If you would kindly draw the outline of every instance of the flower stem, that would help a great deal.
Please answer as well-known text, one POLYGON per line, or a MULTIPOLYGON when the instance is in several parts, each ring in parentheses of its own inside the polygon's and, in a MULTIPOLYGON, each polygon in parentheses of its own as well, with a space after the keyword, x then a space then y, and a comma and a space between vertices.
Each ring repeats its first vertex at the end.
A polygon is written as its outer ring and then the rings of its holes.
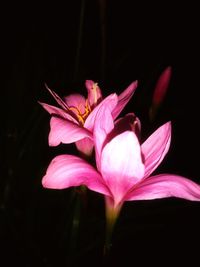
POLYGON ((112 236, 114 228, 115 222, 116 222, 116 218, 112 217, 108 218, 107 216, 106 232, 105 242, 104 249, 104 257, 106 257, 107 258, 110 252, 110 250, 112 246, 112 236))
POLYGON ((122 206, 122 204, 116 205, 115 206, 113 200, 108 197, 105 197, 106 211, 106 234, 104 247, 104 251, 103 256, 104 254, 104 260, 108 261, 107 260, 109 256, 112 245, 112 237, 114 228, 118 217, 122 206))
POLYGON ((66 261, 66 262, 70 267, 71 265, 69 264, 72 264, 77 254, 78 242, 80 235, 80 227, 83 220, 84 211, 85 211, 87 204, 87 194, 86 187, 82 186, 78 187, 76 187, 72 192, 72 204, 74 205, 72 217, 69 239, 68 255, 66 261))

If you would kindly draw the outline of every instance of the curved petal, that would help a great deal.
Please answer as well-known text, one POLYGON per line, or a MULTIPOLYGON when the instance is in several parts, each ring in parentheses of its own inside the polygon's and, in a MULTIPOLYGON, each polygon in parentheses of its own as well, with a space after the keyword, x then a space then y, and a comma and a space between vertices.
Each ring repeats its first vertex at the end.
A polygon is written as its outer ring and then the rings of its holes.
POLYGON ((114 92, 113 94, 112 94, 108 96, 94 108, 94 110, 90 113, 85 122, 84 127, 91 131, 93 131, 95 118, 98 111, 102 106, 106 107, 112 112, 116 105, 117 105, 118 97, 114 92))
POLYGON ((60 143, 64 143, 67 144, 75 142, 82 139, 86 137, 93 138, 92 135, 87 129, 83 128, 76 124, 68 120, 63 119, 56 117, 52 117, 50 123, 49 143, 50 146, 56 146, 60 144, 60 143))
POLYGON ((83 155, 90 156, 92 155, 94 145, 93 140, 90 140, 92 139, 85 137, 87 138, 84 138, 80 140, 75 143, 77 148, 83 155))
POLYGON ((81 114, 84 114, 85 112, 86 101, 85 97, 79 94, 71 94, 71 95, 64 97, 65 103, 68 105, 69 109, 72 108, 71 110, 77 115, 77 114, 79 110, 81 114))
POLYGON ((56 115, 69 120, 75 122, 73 123, 77 123, 78 124, 77 120, 74 118, 64 110, 60 108, 44 103, 40 102, 38 102, 48 113, 52 115, 56 115))
POLYGON ((160 174, 162 175, 158 175, 150 177, 144 180, 140 183, 127 195, 126 200, 147 200, 152 199, 172 197, 176 197, 194 201, 200 201, 200 185, 199 185, 192 181, 184 177, 178 176, 179 175, 167 174, 160 174))
POLYGON ((110 111, 108 107, 103 105, 103 106, 100 107, 96 115, 95 123, 94 128, 93 135, 95 147, 96 158, 96 162, 98 170, 100 170, 101 161, 100 163, 100 161, 102 149, 104 143, 108 135, 112 130, 114 127, 114 123, 113 118, 110 111))
POLYGON ((148 177, 158 166, 162 161, 169 149, 171 138, 171 122, 167 122, 156 130, 141 146, 142 152, 144 159, 145 169, 145 173, 144 178, 148 177))
POLYGON ((121 202, 128 191, 139 181, 143 178, 144 172, 144 166, 142 162, 141 156, 140 145, 136 136, 132 131, 127 131, 117 136, 108 143, 103 149, 101 157, 101 172, 104 179, 108 187, 112 193, 116 204, 117 203, 121 202))
POLYGON ((48 84, 45 84, 46 89, 47 89, 54 98, 56 101, 64 110, 68 110, 68 106, 67 105, 59 96, 60 95, 58 95, 52 90, 46 85, 48 84))
POLYGON ((85 85, 87 89, 88 93, 88 97, 89 105, 93 108, 101 101, 102 97, 101 89, 99 87, 97 83, 93 83, 95 82, 91 80, 86 80, 85 85))
POLYGON ((92 190, 109 196, 110 195, 100 175, 94 168, 81 158, 75 156, 69 155, 59 155, 52 160, 49 166, 45 175, 42 180, 42 185, 47 188, 56 189, 62 189, 81 185, 85 185, 92 190))
POLYGON ((129 101, 133 95, 137 87, 138 83, 136 80, 135 82, 131 83, 118 97, 118 103, 114 110, 113 109, 112 115, 114 119, 118 117, 118 116, 124 108, 129 101))

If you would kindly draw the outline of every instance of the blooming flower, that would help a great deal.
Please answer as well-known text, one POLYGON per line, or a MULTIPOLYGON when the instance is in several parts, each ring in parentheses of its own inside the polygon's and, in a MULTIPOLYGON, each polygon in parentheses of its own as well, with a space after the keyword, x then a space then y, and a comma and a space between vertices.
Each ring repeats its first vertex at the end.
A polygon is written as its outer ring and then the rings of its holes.
MULTIPOLYGON (((43 186, 47 188, 61 189, 74 186, 85 185, 90 189, 105 195, 106 197, 107 210, 110 217, 116 217, 125 201, 155 199, 159 198, 174 197, 183 198, 189 200, 196 201, 200 201, 200 186, 194 182, 182 176, 171 174, 161 174, 151 176, 152 172, 157 168, 164 158, 169 149, 171 137, 171 122, 167 122, 150 135, 146 141, 140 145, 138 138, 134 131, 124 127, 121 132, 116 130, 111 112, 108 108, 103 106, 98 112, 96 116, 94 128, 94 138, 96 157, 97 170, 83 159, 72 155, 61 155, 54 158, 50 164, 45 175, 42 180, 43 186)), ((123 125, 122 121, 119 122, 123 125)))
POLYGON ((97 84, 90 80, 86 80, 85 84, 88 92, 88 96, 86 100, 84 96, 77 94, 73 94, 66 97, 62 100, 56 93, 47 87, 47 88, 57 102, 60 107, 56 107, 48 104, 39 102, 47 112, 48 111, 52 116, 50 123, 49 144, 51 146, 56 146, 61 143, 65 143, 67 144, 75 142, 76 145, 79 151, 86 155, 90 155, 92 151, 93 147, 93 135, 94 121, 99 108, 103 106, 107 106, 112 112, 113 119, 117 118, 117 117, 131 98, 137 86, 137 80, 131 84, 118 96, 115 93, 108 96, 103 100, 101 90, 97 84))

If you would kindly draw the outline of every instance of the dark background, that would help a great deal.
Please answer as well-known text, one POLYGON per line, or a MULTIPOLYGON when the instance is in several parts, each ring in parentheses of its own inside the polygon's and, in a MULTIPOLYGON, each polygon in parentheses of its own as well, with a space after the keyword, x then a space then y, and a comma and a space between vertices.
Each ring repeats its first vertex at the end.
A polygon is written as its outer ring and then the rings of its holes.
MULTIPOLYGON (((133 98, 122 114, 133 111, 141 118, 143 139, 160 125, 168 120, 172 120, 172 143, 169 153, 155 173, 164 172, 180 174, 200 184, 199 169, 199 102, 198 98, 199 84, 199 35, 198 18, 195 5, 181 3, 180 7, 163 0, 161 4, 145 3, 141 5, 134 1, 123 1, 84 0, 80 1, 66 1, 65 7, 55 3, 44 6, 33 4, 19 4, 2 7, 1 26, 1 136, 0 220, 0 266, 10 266, 15 263, 24 266, 80 266, 84 263, 93 266, 102 266, 101 255, 104 238, 104 205, 102 196, 88 192, 88 208, 82 212, 78 241, 74 245, 71 230, 75 201, 72 197, 73 191, 69 189, 60 191, 43 189, 41 185, 41 180, 51 159, 61 153, 77 153, 73 145, 49 148, 47 141, 50 117, 36 101, 56 104, 43 86, 45 82, 61 96, 76 92, 86 94, 84 83, 87 78, 98 82, 105 96, 113 92, 119 93, 135 80, 139 80, 139 85, 133 98), (172 69, 172 77, 165 101, 153 123, 148 121, 148 111, 155 82, 163 70, 170 65, 172 69)), ((141 263, 153 263, 160 266, 176 262, 194 262, 198 259, 200 231, 200 203, 171 198, 167 199, 125 203, 113 236, 113 245, 109 261, 110 265, 119 264, 126 266, 130 260, 135 266, 135 260, 141 263)))

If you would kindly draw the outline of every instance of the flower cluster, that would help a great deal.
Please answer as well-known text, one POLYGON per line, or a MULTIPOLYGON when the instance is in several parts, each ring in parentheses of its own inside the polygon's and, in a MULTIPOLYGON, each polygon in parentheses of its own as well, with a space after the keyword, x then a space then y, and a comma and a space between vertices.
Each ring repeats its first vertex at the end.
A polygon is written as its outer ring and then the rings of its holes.
MULTIPOLYGON (((176 197, 194 201, 200 201, 200 186, 191 180, 181 176, 172 174, 165 174, 151 175, 162 161, 169 150, 171 138, 171 122, 167 122, 161 126, 155 131, 141 144, 139 138, 141 128, 140 121, 133 112, 121 118, 118 118, 119 114, 130 100, 134 93, 137 87, 137 81, 134 82, 119 95, 113 93, 103 99, 101 91, 97 83, 87 80, 85 84, 88 92, 87 99, 79 94, 72 94, 62 99, 53 91, 48 89, 57 102, 60 107, 52 106, 44 103, 40 103, 51 115, 49 139, 49 146, 55 146, 65 142, 67 144, 75 142, 77 148, 84 157, 79 157, 67 154, 56 156, 51 162, 42 180, 42 185, 46 188, 61 189, 83 185, 92 190, 105 196, 107 221, 116 219, 125 201, 142 200, 146 200, 170 197, 176 197), (95 154, 96 166, 91 165, 84 156, 91 156, 93 149, 95 154)), ((158 81, 154 91, 151 115, 155 111, 162 101, 166 92, 171 73, 170 67, 163 72, 158 81)))

